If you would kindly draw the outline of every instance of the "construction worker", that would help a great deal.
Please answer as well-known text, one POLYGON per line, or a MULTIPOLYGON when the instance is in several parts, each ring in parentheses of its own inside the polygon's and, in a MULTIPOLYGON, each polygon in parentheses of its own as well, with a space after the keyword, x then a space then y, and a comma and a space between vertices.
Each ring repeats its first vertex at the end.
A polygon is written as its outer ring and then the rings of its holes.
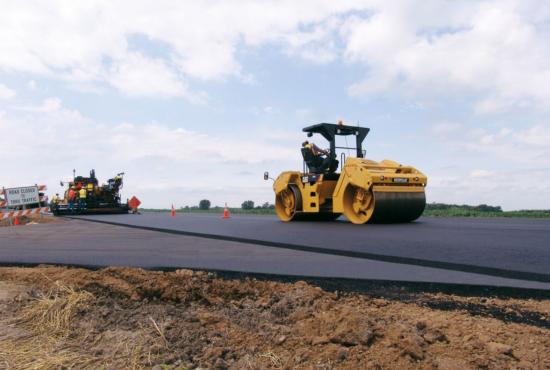
POLYGON ((73 185, 69 190, 67 194, 68 206, 68 210, 71 211, 74 209, 74 205, 76 194, 74 187, 73 185))
POLYGON ((321 149, 313 143, 309 143, 307 140, 302 143, 302 154, 307 165, 311 172, 316 173, 323 173, 331 168, 333 160, 330 156, 330 151, 321 149))
POLYGON ((302 143, 302 147, 306 148, 311 150, 315 156, 329 155, 329 152, 330 151, 321 149, 313 143, 309 143, 307 140, 302 143))
POLYGON ((115 186, 120 187, 122 183, 122 176, 121 178, 120 174, 117 174, 114 178, 114 182, 115 186))
POLYGON ((59 202, 59 195, 57 192, 52 198, 51 202, 54 206, 55 205, 59 202))
POLYGON ((85 209, 86 207, 86 202, 87 192, 85 188, 84 187, 80 187, 82 188, 79 191, 79 209, 85 209))

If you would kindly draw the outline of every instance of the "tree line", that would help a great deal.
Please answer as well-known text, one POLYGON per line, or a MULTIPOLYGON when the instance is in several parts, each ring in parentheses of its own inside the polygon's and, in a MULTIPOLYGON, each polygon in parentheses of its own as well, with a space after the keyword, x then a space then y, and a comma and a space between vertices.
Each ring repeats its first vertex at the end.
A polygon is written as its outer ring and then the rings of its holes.
MULTIPOLYGON (((245 210, 260 209, 274 209, 275 205, 268 202, 266 202, 260 205, 255 205, 255 202, 251 200, 245 200, 241 205, 241 209, 245 210)), ((212 208, 210 199, 203 199, 199 201, 198 206, 193 206, 189 207, 189 205, 181 208, 188 209, 193 209, 208 210, 212 208)))

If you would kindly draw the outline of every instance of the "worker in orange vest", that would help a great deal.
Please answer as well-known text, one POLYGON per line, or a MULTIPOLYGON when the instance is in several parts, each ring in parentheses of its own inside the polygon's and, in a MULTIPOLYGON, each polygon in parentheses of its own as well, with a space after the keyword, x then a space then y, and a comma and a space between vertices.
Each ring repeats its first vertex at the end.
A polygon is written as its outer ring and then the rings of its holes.
POLYGON ((72 211, 74 208, 74 203, 76 194, 74 188, 75 187, 71 187, 68 192, 67 197, 68 203, 68 207, 69 211, 72 211))

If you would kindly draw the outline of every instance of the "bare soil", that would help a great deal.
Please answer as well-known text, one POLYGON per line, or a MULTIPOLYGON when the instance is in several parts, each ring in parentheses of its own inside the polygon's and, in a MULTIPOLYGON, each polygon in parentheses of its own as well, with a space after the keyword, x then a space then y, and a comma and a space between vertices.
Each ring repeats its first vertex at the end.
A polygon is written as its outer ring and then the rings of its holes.
POLYGON ((0 268, 0 369, 52 368, 265 369, 550 369, 550 299, 525 299, 482 296, 473 297, 397 289, 357 292, 329 290, 301 281, 290 283, 243 278, 225 278, 212 273, 183 270, 172 272, 157 272, 126 268, 109 268, 95 271, 82 269, 41 266, 34 268, 0 268))

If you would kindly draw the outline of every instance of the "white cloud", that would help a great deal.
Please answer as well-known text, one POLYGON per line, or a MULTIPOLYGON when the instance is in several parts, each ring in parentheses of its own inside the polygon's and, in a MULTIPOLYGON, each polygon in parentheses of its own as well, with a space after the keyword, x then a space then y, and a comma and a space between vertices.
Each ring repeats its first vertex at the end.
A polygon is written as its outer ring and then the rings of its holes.
POLYGON ((346 43, 346 57, 351 62, 359 62, 368 66, 368 78, 350 87, 350 93, 357 95, 386 93, 407 95, 414 97, 463 94, 475 94, 481 99, 476 109, 480 113, 496 112, 506 110, 513 106, 538 106, 550 110, 550 48, 548 48, 550 7, 547 1, 436 1, 423 2, 421 7, 415 1, 381 2, 371 17, 365 18, 354 17, 341 30, 346 43))
POLYGON ((169 67, 162 60, 147 58, 138 53, 128 53, 124 59, 113 63, 106 80, 113 86, 122 92, 130 96, 184 96, 189 95, 187 88, 182 79, 169 67))
POLYGON ((439 136, 445 137, 451 134, 455 133, 463 127, 463 125, 459 123, 455 122, 443 121, 444 122, 439 122, 433 125, 432 124, 431 130, 433 133, 439 136))
POLYGON ((51 97, 44 100, 40 105, 36 106, 15 106, 14 109, 16 110, 30 112, 53 112, 60 111, 62 104, 61 99, 55 97, 51 97))
POLYGON ((33 91, 37 89, 37 85, 35 81, 33 80, 29 80, 27 84, 27 87, 31 90, 33 91))
POLYGON ((550 148, 550 127, 540 124, 534 126, 519 133, 518 134, 518 138, 520 142, 537 147, 550 148))
POLYGON ((271 184, 263 181, 262 175, 264 170, 278 171, 298 166, 300 162, 299 151, 292 147, 277 144, 260 130, 245 137, 223 137, 201 133, 182 127, 174 127, 157 122, 141 125, 130 123, 107 124, 89 119, 76 110, 65 107, 59 98, 49 98, 36 106, 21 107, 0 114, 0 132, 9 134, 10 140, 3 142, 3 170, 2 181, 4 186, 38 182, 48 184, 50 192, 59 190, 58 181, 69 177, 74 167, 82 174, 94 167, 103 178, 123 170, 127 173, 128 181, 125 188, 128 194, 136 194, 148 206, 166 206, 165 202, 175 202, 179 204, 196 204, 201 197, 207 197, 219 205, 226 201, 238 206, 247 196, 258 202, 273 199, 271 184), (241 175, 245 168, 251 175, 241 175), (25 143, 25 150, 21 150, 21 143, 25 143))
POLYGON ((0 83, 0 101, 1 99, 5 99, 5 100, 13 98, 16 94, 16 92, 15 91, 0 83))
POLYGON ((63 79, 73 83, 106 82, 128 95, 165 96, 184 96, 193 101, 197 97, 187 92, 186 77, 207 80, 221 80, 233 76, 249 82, 252 78, 243 68, 237 59, 238 48, 242 46, 260 46, 268 43, 279 44, 291 54, 320 62, 334 60, 333 43, 328 27, 334 32, 337 24, 336 16, 357 8, 361 1, 350 0, 337 3, 330 1, 305 1, 298 3, 289 0, 280 2, 243 0, 237 3, 218 1, 176 3, 164 0, 160 1, 136 1, 69 3, 61 1, 24 3, 11 1, 3 5, 0 15, 0 70, 32 74, 63 79), (128 38, 137 34, 142 35, 152 42, 159 42, 166 46, 168 53, 160 59, 146 54, 147 50, 140 50, 141 54, 129 49, 128 38))
POLYGON ((524 128, 498 127, 484 128, 458 123, 441 122, 432 126, 424 140, 433 141, 434 147, 426 149, 426 153, 436 153, 427 163, 430 168, 425 168, 429 181, 427 193, 430 201, 460 204, 484 204, 499 205, 506 209, 550 209, 550 171, 550 132, 547 125, 539 124, 532 124, 524 128))
POLYGON ((476 170, 468 172, 460 169, 454 169, 444 174, 429 176, 429 185, 427 189, 427 197, 429 202, 440 202, 456 204, 468 204, 472 205, 483 204, 502 206, 504 210, 531 209, 548 209, 550 205, 546 200, 550 198, 550 188, 546 185, 550 179, 546 171, 534 168, 505 170, 476 170), (529 179, 528 183, 524 179, 529 179))
MULTIPOLYGON (((429 181, 442 196, 451 196, 444 189, 454 189, 468 201, 488 197, 485 192, 499 194, 508 203, 508 195, 494 181, 508 182, 515 191, 529 188, 512 170, 524 170, 540 184, 550 184, 549 176, 534 169, 550 167, 550 125, 545 115, 550 109, 550 6, 547 1, 525 0, 447 1, 443 0, 411 1, 353 0, 255 1, 251 0, 188 2, 159 1, 75 2, 34 0, 30 2, 5 1, 0 12, 0 73, 12 74, 24 81, 40 81, 40 91, 63 97, 58 81, 77 91, 98 93, 113 88, 127 96, 180 97, 197 104, 209 100, 207 95, 194 89, 205 81, 237 80, 253 84, 257 78, 240 59, 249 51, 271 49, 309 63, 336 63, 342 60, 365 72, 365 78, 349 86, 351 95, 406 97, 430 117, 437 116, 440 121, 428 129, 443 147, 441 152, 430 154, 430 161, 460 162, 463 154, 474 164, 458 174, 434 170, 429 181), (518 113, 529 107, 529 120, 506 119, 505 123, 487 121, 468 116, 469 103, 478 115, 508 112, 518 113), (155 51, 131 42, 136 34, 160 49, 155 51), (461 112, 445 109, 450 97, 458 100, 461 112), (481 171, 491 171, 495 176, 484 176, 481 171), (439 116, 434 106, 447 113, 439 116), (493 161, 496 168, 480 161, 493 161)), ((78 167, 103 166, 112 172, 124 167, 139 173, 135 182, 144 189, 177 189, 186 195, 193 189, 221 190, 206 179, 226 176, 226 182, 254 194, 249 183, 235 172, 251 171, 299 168, 299 152, 287 144, 296 132, 248 125, 246 137, 255 137, 255 143, 243 139, 214 137, 157 122, 141 125, 122 123, 109 126, 84 117, 80 112, 66 108, 58 98, 50 98, 35 106, 17 99, 19 107, 3 108, 0 125, 22 136, 28 126, 31 139, 22 139, 29 149, 11 158, 13 176, 26 176, 23 167, 33 165, 37 156, 47 163, 48 174, 78 167)), ((300 121, 325 120, 314 100, 295 112, 300 121)), ((284 106, 275 95, 270 107, 264 102, 255 102, 258 114, 285 116, 284 106)), ((12 98, 16 92, 0 84, 0 98, 12 98)), ((4 146, 16 150, 18 141, 8 142, 4 146)), ((252 87, 271 89, 260 82, 252 87)), ((389 114, 381 121, 393 123, 389 114)))
POLYGON ((485 178, 490 177, 495 175, 495 172, 486 170, 485 170, 480 169, 472 171, 469 175, 469 177, 476 179, 479 178, 485 178))
POLYGON ((184 96, 191 100, 197 100, 188 87, 189 79, 220 80, 235 77, 246 82, 254 79, 237 58, 241 50, 267 45, 310 62, 325 63, 334 61, 342 56, 348 61, 365 67, 367 77, 351 86, 349 90, 352 95, 367 95, 385 93, 417 98, 459 94, 477 95, 476 112, 481 114, 506 111, 512 107, 550 107, 550 48, 546 45, 550 35, 550 4, 541 0, 424 1, 421 6, 411 0, 390 2, 377 0, 317 1, 238 1, 175 2, 160 1, 74 2, 6 2, 0 14, 0 69, 66 79, 71 82, 108 82, 128 95, 165 96, 184 96), (129 50, 129 37, 137 34, 165 46, 166 55, 158 56, 147 55, 147 50, 129 50), (151 72, 158 73, 158 78, 153 78, 151 72))

